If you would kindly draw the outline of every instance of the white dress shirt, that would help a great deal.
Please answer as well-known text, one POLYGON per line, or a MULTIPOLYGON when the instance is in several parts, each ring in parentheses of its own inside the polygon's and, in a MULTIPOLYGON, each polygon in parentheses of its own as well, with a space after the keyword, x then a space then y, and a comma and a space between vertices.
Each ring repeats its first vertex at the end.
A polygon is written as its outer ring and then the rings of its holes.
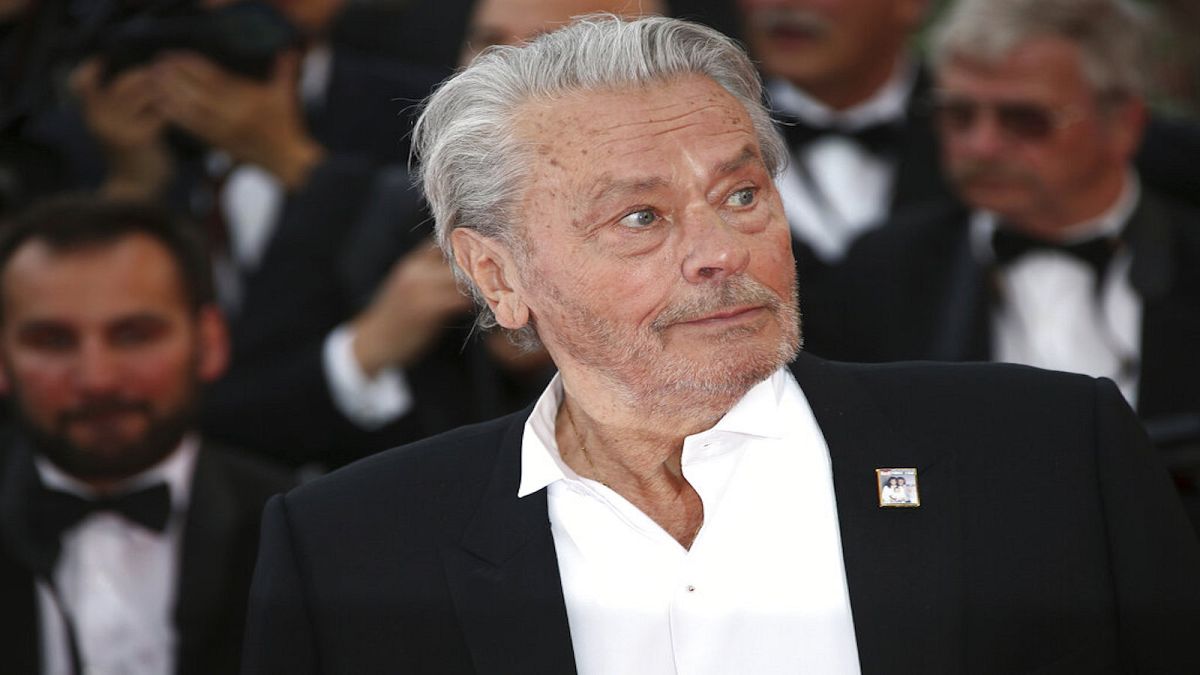
MULTIPOLYGON (((1136 405, 1141 335, 1142 301, 1128 280, 1132 257, 1127 248, 1121 248, 1110 263, 1097 293, 1095 271, 1086 263, 1067 253, 1047 250, 1030 252, 997 273, 1001 302, 992 311, 993 359, 1113 379, 1130 405, 1136 405)), ((1117 201, 1099 217, 1063 230, 1065 242, 1084 241, 1098 236, 1118 236, 1131 217, 1141 197, 1138 177, 1131 172, 1117 201)), ((972 214, 971 235, 976 257, 986 265, 992 262, 991 236, 997 226, 994 214, 981 211, 972 214)))
MULTIPOLYGON (((776 181, 793 235, 808 243, 818 257, 828 262, 839 261, 857 237, 882 223, 887 216, 892 196, 896 168, 894 160, 872 153, 853 140, 845 137, 830 135, 815 140, 799 153, 792 152, 792 160, 776 181), (819 191, 818 196, 803 177, 806 170, 819 191)), ((854 131, 877 124, 904 121, 916 79, 916 67, 904 62, 886 85, 863 103, 843 111, 831 109, 784 80, 772 79, 767 85, 773 107, 815 125, 835 125, 854 131)))
MULTIPOLYGON (((216 153, 209 158, 209 170, 216 175, 228 170, 228 178, 222 190, 220 204, 228 230, 232 260, 219 260, 215 262, 214 277, 223 305, 235 311, 241 303, 241 275, 257 267, 277 227, 285 199, 284 187, 276 176, 258 166, 246 164, 230 168, 231 163, 227 155, 216 153)), ((374 377, 368 377, 352 354, 352 331, 345 323, 327 336, 323 347, 322 364, 333 401, 343 415, 362 428, 370 430, 380 427, 406 414, 413 406, 413 395, 402 370, 398 368, 386 368, 374 377)), ((317 45, 307 51, 301 64, 299 86, 301 99, 308 110, 324 106, 333 67, 334 54, 328 45, 317 45)), ((351 223, 330 223, 331 227, 349 227, 351 223)))
POLYGON ((713 428, 684 439, 682 473, 704 501, 704 523, 689 551, 618 493, 593 480, 581 478, 562 461, 555 442, 555 417, 563 392, 557 376, 539 400, 524 430, 519 498, 547 488, 549 515, 579 675, 637 674, 641 675, 754 673, 758 675, 809 673, 832 675, 860 672, 843 560, 829 452, 805 398, 790 372, 783 368, 750 390, 713 428))
MULTIPOLYGON (((53 582, 62 606, 43 579, 36 582, 41 628, 41 650, 44 675, 73 675, 64 612, 70 617, 86 675, 165 675, 175 672, 177 637, 174 620, 183 532, 199 443, 195 437, 186 437, 177 450, 157 465, 126 481, 120 490, 135 490, 159 482, 166 482, 170 490, 172 511, 163 533, 152 532, 112 512, 93 513, 63 535, 60 554, 53 572, 53 582)), ((43 457, 35 457, 35 466, 45 486, 85 497, 95 496, 94 490, 60 470, 43 457)))

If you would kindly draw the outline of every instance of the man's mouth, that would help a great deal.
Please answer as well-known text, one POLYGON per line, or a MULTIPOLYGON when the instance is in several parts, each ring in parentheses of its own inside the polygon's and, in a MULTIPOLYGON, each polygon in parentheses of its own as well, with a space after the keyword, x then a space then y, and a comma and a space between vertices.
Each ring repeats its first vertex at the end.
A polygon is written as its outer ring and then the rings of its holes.
POLYGON ((786 42, 810 42, 825 38, 830 28, 828 21, 824 18, 809 11, 782 9, 767 9, 757 13, 752 20, 755 26, 767 34, 772 40, 786 42))
POLYGON ((742 306, 720 310, 679 322, 681 324, 701 326, 712 326, 733 323, 757 317, 765 308, 758 305, 742 306))
POLYGON ((70 411, 63 416, 63 422, 65 426, 82 426, 96 428, 106 428, 118 425, 134 416, 148 416, 150 412, 148 405, 132 402, 106 402, 86 405, 70 411))

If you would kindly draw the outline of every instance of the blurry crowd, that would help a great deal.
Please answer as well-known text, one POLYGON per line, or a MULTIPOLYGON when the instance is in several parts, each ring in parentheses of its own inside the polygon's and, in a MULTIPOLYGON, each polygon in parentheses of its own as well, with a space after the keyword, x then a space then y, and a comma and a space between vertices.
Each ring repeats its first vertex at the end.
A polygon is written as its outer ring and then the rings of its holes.
POLYGON ((1188 4, 1089 0, 524 0, 292 1, 0 0, 0 219, 0 384, 10 403, 0 461, 0 529, 18 567, 35 576, 41 622, 23 637, 31 672, 67 672, 116 639, 107 624, 141 627, 147 672, 225 672, 234 669, 240 606, 194 596, 244 593, 261 502, 302 474, 325 471, 377 451, 530 405, 553 375, 548 358, 476 327, 472 308, 437 246, 409 161, 407 140, 417 104, 454 69, 492 45, 514 44, 587 12, 659 13, 704 21, 742 40, 760 66, 791 160, 778 179, 797 259, 805 350, 839 360, 1001 360, 1113 378, 1144 421, 1198 524, 1200 516, 1200 123, 1177 113, 1193 110, 1188 35, 1164 37, 1162 26, 1196 20, 1188 4), (165 531, 185 557, 168 576, 148 574, 174 601, 92 597, 79 556, 89 534, 70 530, 46 546, 33 546, 20 534, 70 509, 32 507, 26 478, 100 494, 182 455, 174 492, 165 531), (215 502, 223 531, 193 515, 215 502), (192 550, 213 555, 218 562, 189 563, 192 550), (224 476, 209 490, 202 473, 224 476))

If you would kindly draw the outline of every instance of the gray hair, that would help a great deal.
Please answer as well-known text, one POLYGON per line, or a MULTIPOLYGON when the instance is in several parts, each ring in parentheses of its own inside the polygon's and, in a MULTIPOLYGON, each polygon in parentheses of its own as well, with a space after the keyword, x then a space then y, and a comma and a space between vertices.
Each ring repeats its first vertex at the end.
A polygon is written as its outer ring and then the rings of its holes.
MULTIPOLYGON (((562 29, 539 36, 525 45, 494 47, 484 52, 427 99, 413 132, 414 155, 419 161, 419 175, 435 221, 437 239, 461 283, 470 289, 479 307, 478 326, 485 329, 496 326, 496 318, 473 283, 455 261, 450 233, 464 226, 503 243, 520 257, 528 251, 518 229, 515 206, 524 191, 534 157, 515 132, 517 108, 530 101, 558 99, 580 91, 649 86, 692 73, 708 76, 742 103, 754 125, 765 165, 773 176, 783 169, 788 153, 762 101, 762 85, 757 72, 743 50, 733 40, 708 27, 671 18, 649 17, 629 21, 609 14, 580 17, 562 29)), ((520 346, 537 345, 536 332, 529 325, 509 337, 520 346)))
POLYGON ((959 0, 932 31, 933 62, 939 67, 956 56, 993 63, 1006 57, 1020 44, 1033 38, 1054 37, 1065 39, 1079 46, 1085 76, 1099 97, 1137 96, 1143 91, 1143 77, 1145 20, 1138 10, 1122 0, 959 0))

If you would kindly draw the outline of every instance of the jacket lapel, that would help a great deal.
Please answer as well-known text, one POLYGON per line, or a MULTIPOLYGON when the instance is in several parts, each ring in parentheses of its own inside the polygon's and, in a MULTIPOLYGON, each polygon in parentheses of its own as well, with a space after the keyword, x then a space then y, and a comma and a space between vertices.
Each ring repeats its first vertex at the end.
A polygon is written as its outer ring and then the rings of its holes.
POLYGON ((831 456, 845 567, 861 666, 864 673, 890 672, 899 657, 913 665, 913 672, 956 672, 961 661, 961 616, 963 611, 958 484, 952 455, 904 436, 867 388, 845 367, 802 354, 792 366, 828 445, 831 456), (880 508, 876 479, 876 468, 916 468, 921 506, 914 508, 880 508))
POLYGON ((6 668, 12 668, 12 672, 40 672, 40 648, 39 613, 35 591, 33 569, 49 569, 50 562, 32 546, 28 525, 31 493, 39 483, 30 454, 24 444, 10 436, 0 448, 0 458, 4 466, 0 468, 0 648, 6 668))
POLYGON ((451 594, 475 667, 480 674, 526 672, 575 673, 575 665, 554 544, 549 522, 546 489, 521 499, 517 498, 524 416, 518 416, 502 438, 495 467, 480 504, 460 543, 445 545, 442 554, 451 594))
POLYGON ((186 665, 206 663, 211 660, 210 648, 214 643, 214 632, 222 629, 230 602, 230 594, 237 592, 232 583, 233 566, 231 561, 237 541, 237 500, 232 487, 223 477, 210 454, 202 449, 198 455, 184 532, 175 617, 179 642, 178 656, 182 672, 187 672, 186 665))
MULTIPOLYGON (((953 361, 989 360, 991 356, 991 323, 988 273, 978 262, 970 248, 968 229, 963 222, 955 221, 956 237, 953 250, 943 270, 933 266, 929 268, 931 273, 945 275, 945 281, 931 286, 945 290, 939 306, 941 310, 930 344, 928 358, 932 360, 953 361)), ((921 297, 923 291, 913 288, 914 297, 921 297)))
POLYGON ((1142 199, 1121 236, 1134 252, 1129 281, 1143 302, 1141 358, 1138 391, 1138 410, 1156 442, 1170 442, 1173 431, 1200 428, 1200 385, 1196 378, 1180 378, 1179 373, 1200 373, 1200 314, 1193 300, 1200 292, 1200 276, 1193 270, 1180 269, 1175 254, 1187 250, 1187 243, 1173 240, 1172 220, 1180 220, 1191 226, 1194 212, 1174 213, 1144 188, 1142 199))

